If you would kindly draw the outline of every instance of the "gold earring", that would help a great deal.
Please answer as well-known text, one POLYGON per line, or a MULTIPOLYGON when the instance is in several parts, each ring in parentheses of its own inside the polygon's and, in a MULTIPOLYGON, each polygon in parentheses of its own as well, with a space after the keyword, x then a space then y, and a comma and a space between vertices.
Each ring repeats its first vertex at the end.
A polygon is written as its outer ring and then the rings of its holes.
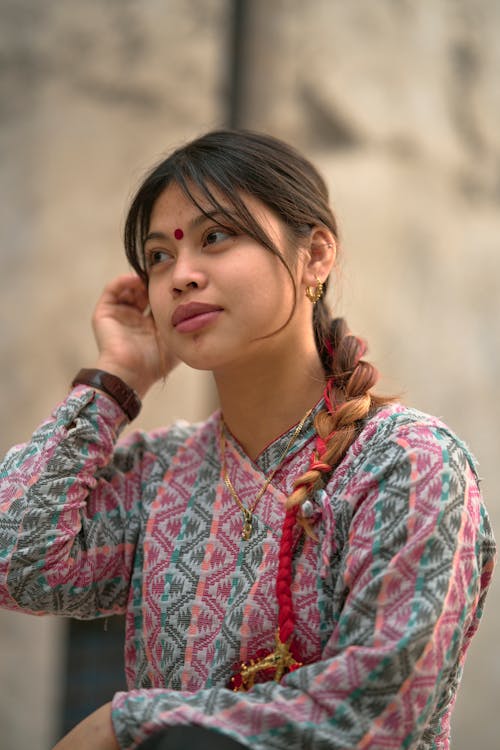
POLYGON ((314 305, 320 300, 323 294, 324 285, 318 277, 316 277, 317 284, 315 287, 311 286, 307 286, 305 292, 306 296, 312 303, 314 305))

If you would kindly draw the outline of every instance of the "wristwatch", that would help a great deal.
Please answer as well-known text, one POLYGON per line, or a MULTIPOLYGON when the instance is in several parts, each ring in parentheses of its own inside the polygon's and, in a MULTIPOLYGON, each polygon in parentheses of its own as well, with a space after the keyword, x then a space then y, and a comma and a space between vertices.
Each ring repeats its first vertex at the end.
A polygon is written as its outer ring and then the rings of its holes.
POLYGON ((130 421, 136 418, 141 409, 142 403, 137 393, 120 378, 108 372, 98 369, 83 368, 77 374, 72 382, 72 387, 80 384, 89 386, 102 391, 114 399, 116 403, 120 406, 130 421))

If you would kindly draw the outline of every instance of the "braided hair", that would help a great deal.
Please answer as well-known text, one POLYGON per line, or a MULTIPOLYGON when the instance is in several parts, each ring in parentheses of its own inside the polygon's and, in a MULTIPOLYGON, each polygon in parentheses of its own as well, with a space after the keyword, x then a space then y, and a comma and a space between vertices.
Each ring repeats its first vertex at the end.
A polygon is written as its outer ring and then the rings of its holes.
POLYGON ((317 434, 315 454, 307 471, 294 482, 294 489, 287 501, 287 507, 301 505, 312 491, 322 484, 323 480, 340 462, 355 439, 363 422, 382 406, 392 402, 395 398, 376 395, 372 391, 379 378, 378 369, 364 358, 367 350, 366 342, 350 332, 344 318, 328 319, 325 305, 321 299, 322 308, 314 307, 315 338, 327 380, 324 394, 325 408, 315 416, 315 427, 317 434))

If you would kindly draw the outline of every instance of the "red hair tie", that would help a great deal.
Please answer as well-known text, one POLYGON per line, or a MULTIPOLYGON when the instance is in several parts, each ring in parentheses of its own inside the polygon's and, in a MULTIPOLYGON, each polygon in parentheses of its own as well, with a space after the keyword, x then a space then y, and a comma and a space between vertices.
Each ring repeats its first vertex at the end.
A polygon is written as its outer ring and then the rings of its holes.
POLYGON ((337 430, 334 430, 324 438, 317 436, 315 443, 316 447, 316 455, 320 458, 325 454, 328 449, 329 442, 335 434, 337 430))
POLYGON ((291 588, 292 576, 292 566, 293 532, 299 507, 297 505, 287 509, 283 523, 278 562, 278 572, 276 584, 276 592, 278 604, 278 625, 275 635, 275 649, 269 653, 259 654, 258 658, 252 659, 247 663, 239 664, 237 673, 230 680, 230 688, 236 692, 250 689, 258 681, 272 679, 279 682, 285 674, 302 666, 294 639, 295 617, 291 588))
POLYGON ((334 381, 331 377, 327 382, 324 389, 323 396, 328 410, 330 414, 333 414, 336 409, 336 402, 333 390, 334 388, 334 381))
POLYGON ((330 472, 332 467, 329 464, 315 460, 312 460, 310 466, 310 470, 322 472, 330 472))

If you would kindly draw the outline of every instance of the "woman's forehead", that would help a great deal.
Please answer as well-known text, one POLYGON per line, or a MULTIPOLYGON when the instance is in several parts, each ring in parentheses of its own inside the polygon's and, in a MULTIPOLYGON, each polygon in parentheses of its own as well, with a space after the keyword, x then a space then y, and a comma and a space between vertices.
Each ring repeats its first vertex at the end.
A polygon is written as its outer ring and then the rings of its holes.
POLYGON ((187 218, 200 214, 212 216, 215 210, 230 219, 246 225, 249 216, 266 231, 266 227, 274 225, 278 218, 273 210, 265 205, 260 199, 240 189, 227 194, 217 186, 209 184, 203 187, 189 182, 183 185, 173 180, 159 195, 154 204, 151 214, 151 224, 158 215, 170 215, 174 218, 181 213, 187 218))

